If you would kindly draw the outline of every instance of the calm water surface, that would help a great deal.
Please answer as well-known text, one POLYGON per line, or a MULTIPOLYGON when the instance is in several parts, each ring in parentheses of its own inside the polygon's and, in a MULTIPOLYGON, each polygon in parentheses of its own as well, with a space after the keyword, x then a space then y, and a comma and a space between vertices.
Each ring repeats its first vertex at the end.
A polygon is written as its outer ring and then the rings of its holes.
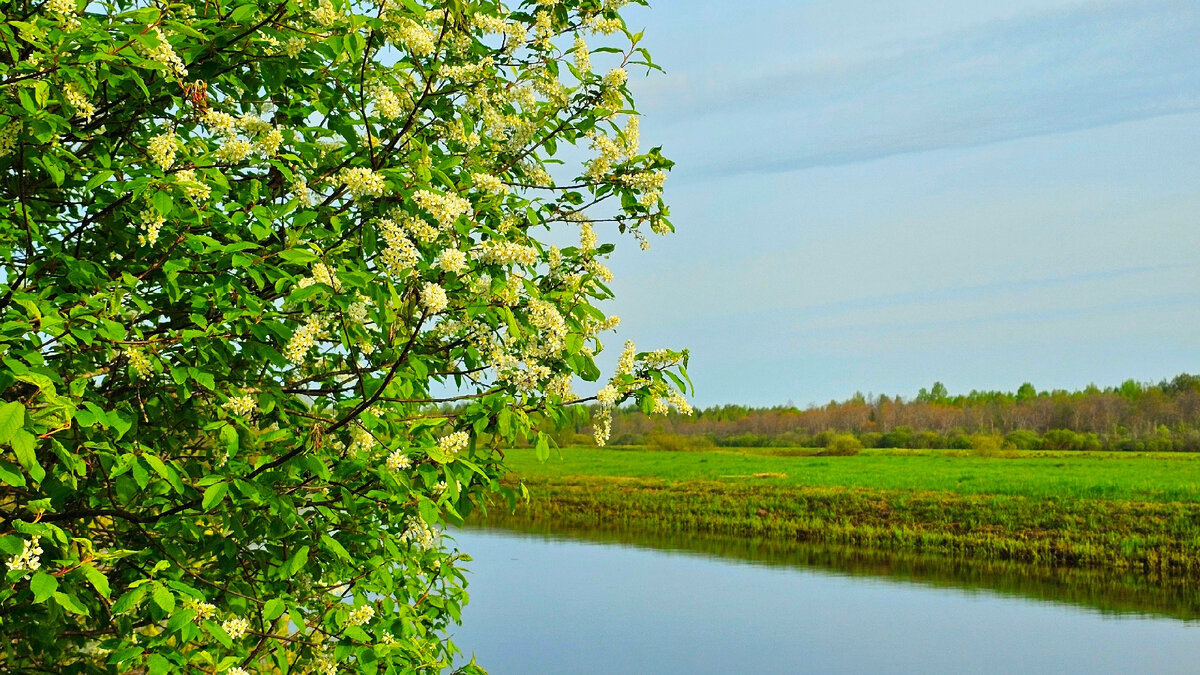
POLYGON ((755 563, 698 554, 479 529, 453 531, 458 547, 472 555, 470 601, 454 640, 494 674, 528 673, 1200 673, 1200 622, 1144 612, 1126 613, 987 590, 975 579, 971 585, 958 587, 818 567, 755 563))

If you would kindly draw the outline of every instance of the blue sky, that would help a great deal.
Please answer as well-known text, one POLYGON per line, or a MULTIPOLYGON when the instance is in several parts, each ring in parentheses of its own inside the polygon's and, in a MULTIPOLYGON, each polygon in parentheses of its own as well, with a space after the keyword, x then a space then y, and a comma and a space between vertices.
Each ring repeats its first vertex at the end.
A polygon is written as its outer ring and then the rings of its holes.
POLYGON ((808 404, 865 392, 909 395, 939 379, 953 391, 1015 388, 1027 380, 1042 388, 1116 384, 1125 379, 1155 380, 1200 367, 1200 4, 1193 2, 938 2, 913 0, 731 3, 726 0, 660 0, 650 9, 629 12, 630 26, 646 29, 646 44, 668 73, 632 81, 643 114, 643 144, 660 144, 678 164, 665 190, 678 231, 645 254, 625 243, 613 261, 617 298, 607 309, 622 316, 621 338, 635 338, 641 347, 689 346, 698 403, 808 404))

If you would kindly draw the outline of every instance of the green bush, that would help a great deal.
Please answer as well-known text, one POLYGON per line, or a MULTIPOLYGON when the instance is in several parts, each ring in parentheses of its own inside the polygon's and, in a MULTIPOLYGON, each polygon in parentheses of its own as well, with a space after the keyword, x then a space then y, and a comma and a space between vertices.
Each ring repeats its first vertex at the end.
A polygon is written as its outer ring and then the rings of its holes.
POLYGON ((7 562, 0 590, 0 669, 7 673, 440 673, 456 650, 447 637, 466 600, 462 555, 440 542, 443 527, 461 523, 504 473, 503 448, 528 441, 546 458, 551 442, 534 424, 569 420, 576 379, 598 383, 595 437, 604 443, 613 408, 630 399, 645 411, 684 410, 685 351, 640 352, 628 342, 615 375, 604 377, 592 356, 615 323, 597 305, 611 297, 606 261, 620 232, 638 238, 671 232, 660 186, 672 164, 656 148, 642 149, 624 64, 656 69, 613 3, 585 0, 527 3, 510 12, 494 1, 57 1, 5 3, 0 34, 0 339, 0 548, 7 562), (595 150, 582 165, 565 165, 555 156, 580 143, 595 150))
POLYGON ((854 436, 850 434, 839 434, 830 438, 821 454, 825 456, 850 456, 857 455, 863 448, 863 444, 854 436))

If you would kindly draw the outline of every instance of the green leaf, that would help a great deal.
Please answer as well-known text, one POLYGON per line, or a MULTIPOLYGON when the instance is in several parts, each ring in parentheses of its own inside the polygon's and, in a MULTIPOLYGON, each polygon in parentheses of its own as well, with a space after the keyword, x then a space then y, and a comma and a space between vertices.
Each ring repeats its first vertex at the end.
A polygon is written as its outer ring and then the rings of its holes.
POLYGON ((128 591, 119 597, 113 604, 110 609, 111 613, 115 615, 129 611, 139 605, 147 591, 147 586, 139 586, 128 591))
POLYGON ((308 264, 320 260, 316 255, 308 251, 299 249, 289 249, 280 252, 278 255, 286 261, 295 264, 308 264))
POLYGON ((268 621, 273 620, 281 615, 285 609, 285 605, 283 600, 279 598, 273 598, 264 605, 263 612, 263 618, 268 621))
POLYGON ((18 430, 9 441, 20 464, 35 482, 40 483, 45 476, 45 471, 38 462, 36 456, 36 437, 23 428, 18 430))
POLYGON ((152 203, 159 213, 165 217, 171 214, 173 207, 174 201, 170 193, 161 189, 153 194, 152 203))
POLYGON ((212 621, 205 621, 202 626, 227 649, 232 647, 232 641, 228 634, 217 624, 212 621))
POLYGON ((68 611, 77 614, 88 616, 89 613, 86 607, 80 603, 72 596, 62 592, 54 592, 53 596, 56 602, 62 607, 68 611))
POLYGON ((550 453, 549 445, 547 435, 542 432, 537 433, 536 448, 536 454, 539 461, 544 462, 548 460, 550 453))
POLYGON ((16 466, 8 462, 0 461, 0 481, 15 487, 23 487, 27 484, 25 479, 16 466))
POLYGON ((58 580, 52 575, 42 572, 38 572, 32 578, 30 582, 30 588, 34 595, 34 604, 43 602, 54 594, 58 587, 58 580))
POLYGON ((184 487, 176 471, 167 465, 162 459, 155 455, 151 454, 146 454, 141 457, 154 469, 156 473, 170 484, 177 494, 183 494, 184 487))
POLYGON ((103 597, 108 598, 111 592, 109 583, 106 576, 91 564, 83 564, 80 568, 89 582, 103 597))
POLYGON ((24 406, 19 402, 13 401, 0 405, 0 443, 5 443, 9 442, 18 429, 22 427, 24 423, 24 406))
POLYGON ((149 675, 160 675, 171 672, 172 668, 172 663, 162 655, 156 653, 151 655, 147 661, 149 675))
POLYGON ((299 548, 288 561, 284 568, 286 576, 292 576, 304 568, 308 560, 309 546, 305 545, 299 548))
POLYGON ((202 509, 207 511, 220 502, 226 495, 228 487, 227 483, 222 482, 211 485, 205 490, 202 501, 202 509))
POLYGON ((248 3, 240 6, 233 10, 229 18, 235 23, 241 23, 255 15, 258 10, 256 3, 248 3))
POLYGON ((173 611, 175 606, 175 599, 173 593, 167 588, 159 582, 154 582, 151 589, 151 598, 164 612, 169 613, 173 611))
POLYGON ((348 551, 343 547, 341 543, 328 534, 324 534, 321 538, 322 545, 337 556, 345 560, 350 560, 351 558, 348 551))

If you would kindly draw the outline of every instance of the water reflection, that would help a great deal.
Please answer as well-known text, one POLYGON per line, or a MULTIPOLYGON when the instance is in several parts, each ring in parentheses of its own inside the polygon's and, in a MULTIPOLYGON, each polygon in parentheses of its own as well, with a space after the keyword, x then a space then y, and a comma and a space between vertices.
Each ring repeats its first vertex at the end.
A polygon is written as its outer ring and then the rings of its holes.
POLYGON ((1200 620, 1200 580, 1187 578, 1156 578, 1138 574, 1030 565, 1005 561, 980 561, 976 559, 874 551, 841 546, 757 538, 740 538, 712 535, 669 533, 660 534, 614 529, 576 529, 513 521, 493 527, 507 531, 568 540, 619 544, 657 550, 683 552, 766 565, 824 570, 851 576, 884 578, 947 588, 974 589, 1087 607, 1104 613, 1157 615, 1185 620, 1200 620))
POLYGON ((1192 672, 1200 646, 1200 602, 1195 585, 1179 580, 1163 583, 1133 576, 1106 576, 1088 572, 882 554, 829 547, 715 537, 656 536, 627 532, 594 530, 550 533, 525 526, 522 531, 468 528, 453 533, 461 549, 471 554, 471 600, 455 640, 493 673, 558 672, 583 673, 702 672, 1192 672))

